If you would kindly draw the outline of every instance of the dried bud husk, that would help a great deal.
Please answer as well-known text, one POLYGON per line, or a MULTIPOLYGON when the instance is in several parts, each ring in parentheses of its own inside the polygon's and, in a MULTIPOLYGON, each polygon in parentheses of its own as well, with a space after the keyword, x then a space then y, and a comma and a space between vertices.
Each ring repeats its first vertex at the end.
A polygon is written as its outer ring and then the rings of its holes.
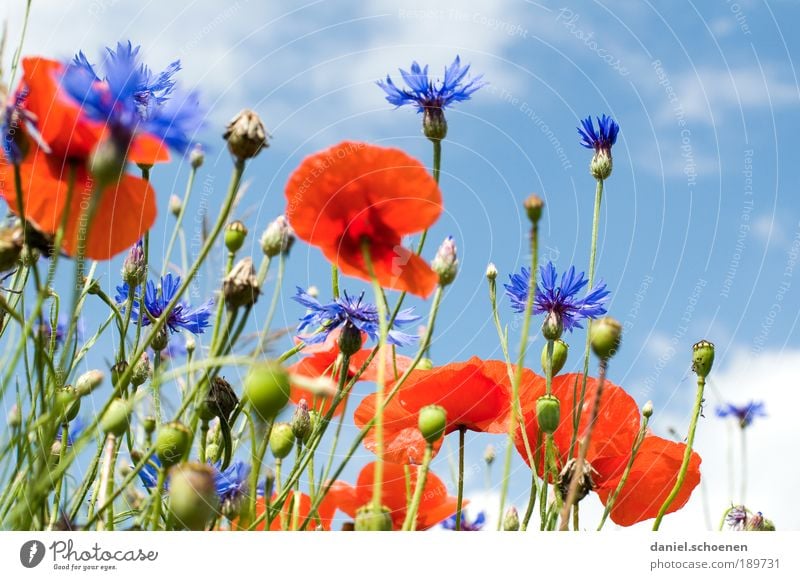
POLYGON ((274 257, 280 254, 287 254, 290 250, 294 242, 294 233, 285 216, 280 215, 268 225, 261 237, 260 242, 263 253, 270 258, 274 257))
POLYGON ((439 276, 439 285, 444 287, 450 284, 454 281, 457 274, 458 268, 457 249, 452 236, 448 236, 441 244, 431 264, 431 268, 439 276))
POLYGON ((700 377, 704 378, 708 376, 713 365, 715 352, 714 345, 710 342, 706 340, 702 340, 693 345, 692 370, 700 377))
POLYGON ((233 309, 246 306, 252 306, 257 300, 260 293, 260 289, 251 257, 245 257, 236 264, 228 275, 223 279, 223 295, 227 306, 233 309))
MULTIPOLYGON (((576 503, 582 500, 595 486, 593 479, 593 475, 598 475, 588 461, 584 461, 579 480, 575 499, 576 503)), ((563 497, 567 497, 572 478, 576 476, 577 460, 572 457, 566 464, 559 475, 558 485, 563 497)))
POLYGON ((423 132, 426 137, 432 141, 441 141, 446 137, 448 126, 442 107, 433 107, 425 107, 423 114, 423 132))
POLYGON ((288 423, 278 423, 273 426, 270 436, 270 446, 273 456, 277 459, 282 459, 288 456, 294 447, 295 442, 295 438, 292 426, 288 423))
POLYGON ((23 246, 23 228, 19 225, 11 227, 4 227, 0 229, 0 272, 9 270, 16 267, 19 261, 23 246))
POLYGON ((358 509, 355 518, 355 531, 391 531, 393 526, 390 512, 386 507, 382 507, 380 510, 376 510, 371 504, 358 509))
POLYGON ((244 393, 243 398, 251 404, 254 409, 262 419, 270 421, 285 407, 289 400, 290 390, 289 374, 277 361, 257 362, 251 369, 244 381, 244 393))
POLYGON ((158 431, 155 442, 156 455, 163 466, 170 467, 178 463, 188 450, 191 443, 192 435, 191 431, 184 425, 180 422, 174 421, 161 426, 158 431))
POLYGON ((234 253, 241 249, 245 241, 248 231, 244 223, 238 220, 235 220, 226 226, 224 237, 225 245, 229 252, 234 253))
MULTIPOLYGON (((553 342, 552 367, 552 376, 557 375, 563 368, 567 360, 568 354, 568 344, 559 338, 553 342)), ((548 346, 545 344, 542 351, 541 358, 542 369, 546 374, 547 370, 547 356, 548 346)))
POLYGON ((94 369, 84 373, 76 380, 75 387, 79 396, 83 397, 88 395, 91 393, 101 385, 104 379, 104 374, 100 370, 94 369))
POLYGON ((245 108, 233 118, 226 128, 223 137, 227 142, 229 151, 238 159, 245 160, 253 158, 264 148, 268 147, 267 132, 258 114, 251 110, 245 108))
POLYGON ((539 398, 536 403, 536 414, 540 429, 546 434, 550 434, 554 433, 558 426, 560 421, 560 403, 558 397, 552 395, 544 395, 539 398))
POLYGON ((523 202, 523 206, 529 219, 534 225, 538 224, 543 212, 544 204, 543 200, 539 196, 532 194, 523 202))
POLYGON ((518 512, 514 506, 508 508, 503 519, 503 531, 518 531, 520 527, 520 523, 519 516, 518 512))
POLYGON ((198 531, 204 529, 218 509, 218 501, 213 468, 209 465, 194 462, 173 466, 169 474, 170 481, 169 490, 169 512, 171 528, 184 529, 198 531))
POLYGON ((211 381, 207 395, 200 407, 199 413, 202 420, 209 421, 216 417, 226 422, 229 420, 239 402, 236 394, 229 382, 220 377, 214 377, 211 381))
POLYGON ((443 437, 447 425, 446 410, 442 407, 438 405, 429 405, 422 408, 419 413, 418 422, 418 427, 424 438, 429 444, 433 444, 443 437))
POLYGON ((590 329, 590 339, 593 352, 601 359, 606 360, 614 356, 619 348, 621 342, 622 326, 618 321, 610 317, 605 317, 601 319, 593 322, 590 329))

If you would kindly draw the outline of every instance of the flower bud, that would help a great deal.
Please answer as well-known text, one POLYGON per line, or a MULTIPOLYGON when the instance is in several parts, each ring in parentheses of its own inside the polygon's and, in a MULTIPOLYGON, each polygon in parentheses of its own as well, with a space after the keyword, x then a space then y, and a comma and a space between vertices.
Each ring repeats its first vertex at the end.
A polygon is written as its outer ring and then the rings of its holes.
POLYGON ((713 365, 715 352, 714 345, 710 342, 706 340, 702 340, 693 345, 692 370, 700 377, 705 378, 710 372, 713 365))
POLYGON ((124 281, 128 284, 130 288, 135 288, 141 285, 146 278, 147 268, 142 242, 140 241, 131 247, 123 263, 121 274, 124 281))
POLYGON ((87 396, 100 386, 104 379, 104 375, 100 370, 91 370, 84 373, 76 379, 75 387, 78 394, 81 397, 87 396))
POLYGON ((257 300, 260 293, 260 289, 251 257, 245 257, 236 264, 228 275, 223 279, 223 295, 226 305, 232 309, 248 306, 252 306, 257 300))
POLYGON ((186 337, 185 342, 185 346, 187 353, 191 355, 195 351, 196 347, 196 341, 193 336, 190 335, 186 337))
POLYGON ((494 263, 490 262, 487 267, 485 275, 488 280, 492 281, 496 280, 498 275, 498 271, 494 263))
POLYGON ((273 493, 276 479, 276 472, 269 466, 265 468, 264 481, 264 498, 271 498, 273 493))
POLYGON ((18 405, 14 404, 11 408, 7 416, 7 423, 10 428, 15 428, 20 426, 22 421, 21 413, 18 405))
POLYGON ((218 509, 218 499, 213 468, 209 465, 194 462, 173 466, 169 473, 170 480, 169 491, 169 515, 171 527, 178 529, 183 529, 199 531, 204 529, 218 509))
POLYGON ((306 293, 313 298, 318 298, 319 296, 319 288, 316 286, 312 285, 307 288, 306 293))
POLYGON ((54 408, 54 412, 58 419, 62 423, 68 423, 76 418, 80 410, 80 399, 76 389, 70 386, 57 389, 55 393, 54 408))
MULTIPOLYGON (((553 342, 552 365, 552 376, 557 375, 563 368, 567 360, 568 354, 568 344, 559 338, 553 342)), ((544 344, 541 356, 541 362, 543 370, 546 374, 547 370, 548 345, 544 344)))
POLYGON ((545 339, 550 340, 556 340, 560 338, 563 333, 563 321, 562 317, 558 312, 550 311, 546 315, 542 325, 542 333, 545 339))
POLYGON ((143 427, 146 434, 150 435, 155 431, 156 427, 156 418, 152 416, 148 416, 143 419, 143 427))
POLYGON ((274 257, 280 254, 287 254, 294 242, 294 233, 285 216, 280 215, 268 225, 261 237, 260 242, 263 253, 270 258, 274 257))
POLYGON ((520 527, 519 515, 515 507, 511 505, 508 509, 503 519, 503 531, 518 531, 520 527))
POLYGON ((441 141, 446 137, 447 131, 447 124, 442 107, 432 106, 430 107, 425 107, 423 111, 423 132, 426 137, 432 141, 441 141))
POLYGON ((96 147, 89 161, 89 168, 92 175, 100 185, 101 188, 108 185, 119 181, 124 170, 126 161, 125 151, 116 143, 114 139, 105 139, 96 147))
POLYGON ((137 387, 142 385, 152 377, 153 368, 148 355, 145 351, 135 364, 131 376, 131 384, 137 387))
POLYGON ((418 422, 418 427, 424 438, 430 445, 438 441, 443 437, 447 425, 446 412, 444 408, 438 405, 429 405, 422 408, 419 413, 418 422))
POLYGON ((164 424, 160 427, 156 436, 155 444, 156 454, 162 465, 168 468, 178 463, 188 450, 191 444, 192 434, 190 430, 180 422, 176 421, 164 424))
POLYGON ((488 467, 492 465, 496 458, 496 451, 493 445, 489 444, 485 449, 483 457, 485 462, 488 467))
POLYGON ((620 345, 622 330, 622 326, 617 320, 610 317, 605 317, 592 322, 590 329, 590 338, 592 350, 598 358, 606 360, 614 356, 620 345))
POLYGON ((273 455, 276 459, 282 459, 288 456, 294 447, 295 442, 295 438, 292 426, 288 423, 277 423, 272 428, 269 444, 273 455))
POLYGON ((294 412, 291 423, 292 432, 297 440, 303 441, 310 435, 312 428, 308 405, 305 399, 301 399, 294 412))
POLYGON ((653 414, 654 410, 653 402, 651 401, 647 401, 643 407, 642 410, 642 414, 644 417, 649 419, 653 414))
POLYGON ((112 384, 115 388, 119 386, 119 383, 122 377, 125 373, 127 371, 128 365, 126 361, 122 360, 114 364, 111 368, 111 376, 112 384))
POLYGON ((523 202, 523 206, 526 211, 528 217, 532 224, 536 225, 539 221, 542 215, 544 204, 543 200, 539 196, 532 194, 523 202))
POLYGON ((536 414, 540 429, 547 434, 553 434, 559 425, 560 419, 560 406, 559 399, 552 394, 539 397, 536 403, 536 414))
POLYGON ((414 370, 432 370, 434 366, 433 361, 429 358, 425 357, 420 359, 420 360, 414 370))
POLYGON ((362 332, 351 322, 348 320, 343 327, 337 341, 340 351, 343 355, 350 356, 355 354, 361 349, 363 342, 362 332))
POLYGON ((245 225, 240 220, 235 220, 226 226, 224 237, 225 245, 229 252, 234 253, 241 249, 245 241, 248 231, 245 225))
POLYGON ((456 276, 458 269, 457 249, 452 236, 448 236, 441 244, 431 264, 431 268, 439 276, 439 285, 444 287, 452 283, 456 276))
POLYGON ((21 226, 18 225, 13 227, 4 227, 0 229, 0 272, 12 269, 17 265, 23 248, 23 231, 21 226))
POLYGON ((375 510, 373 506, 369 504, 358 509, 355 518, 355 531, 391 531, 393 526, 391 515, 389 510, 385 507, 380 508, 380 510, 375 510))
POLYGON ((193 169, 199 169, 203 165, 205 157, 205 152, 203 146, 198 143, 194 145, 190 152, 189 157, 190 164, 193 169))
POLYGON ((251 369, 244 381, 244 399, 248 401, 259 415, 265 420, 272 420, 283 408, 288 403, 290 391, 289 376, 287 372, 278 362, 270 361, 256 363, 251 369))
POLYGON ((236 394, 228 381, 220 377, 214 377, 211 381, 207 396, 200 406, 199 411, 200 418, 205 421, 210 421, 217 416, 222 420, 228 422, 239 402, 236 394))
POLYGON ((182 207, 182 203, 181 198, 174 194, 170 196, 168 206, 169 212, 176 218, 180 215, 182 207))
POLYGON ((240 160, 246 160, 254 157, 264 148, 269 147, 266 130, 259 116, 253 110, 245 109, 237 114, 226 127, 223 137, 227 142, 229 151, 240 160))
POLYGON ((127 431, 130 425, 131 406, 124 399, 115 398, 109 405, 109 406, 100 422, 100 427, 105 434, 112 435, 119 437, 127 431))
POLYGON ((166 349, 169 344, 169 336, 168 331, 166 326, 164 326, 155 334, 150 344, 151 348, 155 351, 162 351, 166 349))
POLYGON ((613 167, 613 161, 610 150, 599 149, 594 155, 590 163, 590 172, 595 179, 600 180, 607 179, 611 174, 613 167))

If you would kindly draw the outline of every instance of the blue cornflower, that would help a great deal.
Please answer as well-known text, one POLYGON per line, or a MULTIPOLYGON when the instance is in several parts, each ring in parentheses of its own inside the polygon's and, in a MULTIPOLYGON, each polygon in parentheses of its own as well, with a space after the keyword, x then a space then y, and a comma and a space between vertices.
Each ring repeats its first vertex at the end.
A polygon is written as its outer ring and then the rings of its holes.
POLYGON ((248 479, 251 469, 250 465, 241 461, 235 461, 228 468, 223 471, 219 471, 220 463, 213 465, 215 472, 215 484, 216 490, 221 506, 233 506, 243 497, 247 495, 249 487, 248 483, 248 479))
POLYGON ((581 136, 581 145, 587 148, 593 149, 598 153, 602 151, 608 153, 616 141, 619 131, 619 125, 610 117, 603 114, 602 117, 597 117, 598 127, 596 132, 591 116, 581 121, 582 128, 578 128, 579 135, 581 136))
POLYGON ((2 141, 2 150, 7 161, 13 165, 21 163, 24 156, 20 143, 24 138, 23 131, 36 140, 45 152, 49 152, 49 148, 43 143, 38 132, 35 127, 34 118, 24 107, 24 103, 28 95, 28 90, 23 88, 17 91, 14 97, 10 99, 1 116, 2 122, 0 126, 0 137, 2 141))
MULTIPOLYGON (((462 511, 461 518, 461 531, 478 531, 482 530, 486 522, 486 517, 485 512, 480 511, 474 520, 470 522, 466 518, 466 514, 462 511)), ((441 522, 442 527, 448 530, 456 530, 456 516, 455 514, 441 522)))
POLYGON ((157 457, 153 455, 138 473, 138 474, 143 486, 147 489, 151 489, 156 487, 158 482, 158 472, 161 468, 161 464, 157 457))
POLYGON ((740 427, 744 429, 750 425, 755 417, 767 417, 764 407, 764 403, 760 401, 751 401, 745 405, 739 406, 730 403, 726 403, 717 407, 716 412, 717 416, 723 418, 730 417, 734 417, 739 421, 740 427))
POLYGON ((103 65, 104 77, 100 79, 95 67, 88 60, 84 53, 79 52, 65 70, 62 81, 65 92, 80 104, 85 114, 91 119, 107 124, 113 138, 127 147, 135 133, 150 133, 178 152, 185 152, 191 142, 191 137, 202 124, 203 112, 196 92, 179 92, 173 77, 181 68, 180 61, 173 62, 163 71, 156 74, 138 60, 140 48, 129 43, 117 43, 116 50, 107 48, 103 65))
MULTIPOLYGON (((557 285, 557 273, 554 264, 550 262, 540 268, 541 284, 536 286, 533 307, 533 314, 553 314, 561 321, 565 330, 571 331, 575 328, 582 328, 581 321, 585 319, 594 319, 606 313, 605 302, 610 292, 601 281, 582 298, 575 297, 588 283, 583 272, 577 275, 573 265, 561 275, 560 284, 557 285)), ((523 267, 520 273, 510 275, 510 284, 505 284, 506 294, 510 299, 512 309, 519 314, 525 311, 529 290, 530 269, 523 267)))
POLYGON ((423 69, 415 60, 411 66, 410 73, 400 68, 400 73, 408 88, 401 88, 396 86, 388 74, 386 80, 377 81, 378 86, 386 92, 386 101, 398 107, 408 104, 416 105, 418 113, 430 109, 443 109, 452 103, 468 100, 472 94, 488 83, 481 80, 483 75, 468 79, 466 77, 469 71, 470 65, 461 65, 460 57, 456 56, 452 64, 444 68, 444 80, 435 82, 429 78, 427 64, 423 69))
MULTIPOLYGON (((159 318, 165 311, 167 306, 175 295, 181 283, 181 278, 168 273, 161 278, 160 291, 152 280, 147 281, 144 299, 144 303, 147 313, 141 317, 140 310, 139 289, 135 291, 131 314, 134 320, 141 320, 142 327, 151 324, 151 318, 159 318)), ((167 326, 173 334, 183 329, 195 334, 201 334, 210 324, 209 319, 212 313, 213 300, 210 300, 195 308, 191 308, 187 302, 179 301, 168 315, 167 320, 167 326)), ((127 301, 129 290, 128 283, 124 283, 120 286, 116 286, 117 294, 115 298, 118 304, 123 304, 127 301)))
MULTIPOLYGON (((378 340, 379 328, 379 318, 377 306, 363 301, 364 295, 363 291, 357 298, 349 295, 345 291, 342 297, 326 304, 322 304, 299 287, 293 299, 308 309, 307 314, 300 319, 299 332, 310 329, 314 334, 302 337, 305 343, 310 344, 322 343, 334 329, 341 327, 348 323, 367 335, 374 340, 378 340)), ((388 342, 398 346, 407 346, 419 338, 396 330, 390 329, 388 335, 388 342)), ((413 309, 406 309, 399 312, 394 321, 394 326, 399 327, 416 321, 420 318, 413 314, 413 309)))

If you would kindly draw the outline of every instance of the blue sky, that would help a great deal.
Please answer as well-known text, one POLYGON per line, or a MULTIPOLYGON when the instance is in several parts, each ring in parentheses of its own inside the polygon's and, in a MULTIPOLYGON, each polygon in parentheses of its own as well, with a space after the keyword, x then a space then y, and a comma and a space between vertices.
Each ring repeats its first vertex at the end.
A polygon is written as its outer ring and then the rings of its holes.
MULTIPOLYGON (((685 432, 694 390, 689 368, 691 343, 703 337, 717 343, 716 380, 707 400, 764 398, 770 417, 752 430, 750 494, 764 512, 781 509, 785 527, 800 527, 800 511, 783 506, 797 475, 782 483, 787 495, 776 494, 773 479, 783 437, 798 436, 789 410, 799 400, 791 388, 800 366, 798 254, 800 247, 800 208, 794 135, 800 130, 800 92, 795 65, 800 39, 786 25, 800 18, 800 8, 792 2, 510 2, 356 2, 264 3, 255 1, 166 3, 85 0, 46 5, 35 2, 25 52, 65 58, 81 48, 91 55, 123 38, 139 43, 155 69, 179 57, 185 67, 180 79, 201 91, 210 110, 203 139, 211 148, 187 223, 196 230, 204 207, 214 210, 226 187, 231 163, 219 137, 223 124, 244 106, 259 111, 273 137, 271 145, 248 169, 248 188, 235 213, 252 231, 250 250, 258 256, 257 237, 269 221, 283 211, 285 178, 305 155, 347 138, 398 146, 429 164, 430 144, 420 133, 420 117, 411 110, 392 110, 374 81, 417 59, 437 74, 458 54, 491 84, 448 112, 449 132, 444 145, 442 176, 445 212, 430 234, 427 258, 433 257, 436 242, 452 234, 459 246, 461 271, 444 302, 432 351, 437 364, 477 356, 501 357, 489 315, 484 270, 492 260, 503 278, 527 262, 523 198, 535 191, 547 204, 542 234, 543 253, 562 269, 572 264, 583 270, 588 262, 594 183, 588 172, 589 152, 579 146, 575 125, 586 115, 610 114, 622 125, 602 210, 598 273, 613 291, 610 313, 626 325, 622 348, 609 374, 641 403, 655 401, 654 430, 665 437, 670 426, 685 432)), ((726 427, 708 411, 699 433, 715 520, 727 501, 726 427)), ((318 251, 298 242, 292 253, 278 319, 290 326, 302 312, 289 298, 294 285, 318 285, 327 295, 325 265, 318 251)), ((187 170, 176 163, 154 172, 162 210, 153 235, 156 249, 173 225, 165 207, 169 194, 183 190, 187 170)), ((13 47, 24 3, 15 1, 8 11, 13 47)), ((105 286, 117 284, 117 262, 98 268, 105 286)), ((527 483, 519 464, 512 496, 521 503, 527 483)), ((575 334, 570 364, 578 365, 584 336, 575 334)), ((468 439, 476 463, 488 438, 468 439)), ((703 525, 698 497, 685 520, 703 525)), ((210 270, 201 282, 201 293, 212 291, 216 279, 210 270)), ((541 341, 536 338, 530 363, 535 370, 541 341)), ((256 314, 263 323, 267 300, 256 314)), ((445 456, 436 461, 446 474, 445 456)), ((344 281, 354 291, 363 285, 344 281)))

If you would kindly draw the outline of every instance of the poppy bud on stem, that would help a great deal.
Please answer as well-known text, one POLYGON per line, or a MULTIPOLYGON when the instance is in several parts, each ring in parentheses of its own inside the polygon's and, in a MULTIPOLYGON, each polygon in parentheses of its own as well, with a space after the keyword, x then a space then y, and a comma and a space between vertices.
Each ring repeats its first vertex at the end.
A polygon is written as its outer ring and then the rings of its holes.
POLYGON ((686 477, 692 453, 692 449, 698 421, 702 411, 706 378, 712 367, 714 359, 714 345, 706 340, 702 340, 693 345, 692 368, 697 375, 697 389, 693 415, 689 427, 684 455, 675 485, 660 508, 653 526, 654 531, 658 530, 663 517, 680 491, 686 477))

